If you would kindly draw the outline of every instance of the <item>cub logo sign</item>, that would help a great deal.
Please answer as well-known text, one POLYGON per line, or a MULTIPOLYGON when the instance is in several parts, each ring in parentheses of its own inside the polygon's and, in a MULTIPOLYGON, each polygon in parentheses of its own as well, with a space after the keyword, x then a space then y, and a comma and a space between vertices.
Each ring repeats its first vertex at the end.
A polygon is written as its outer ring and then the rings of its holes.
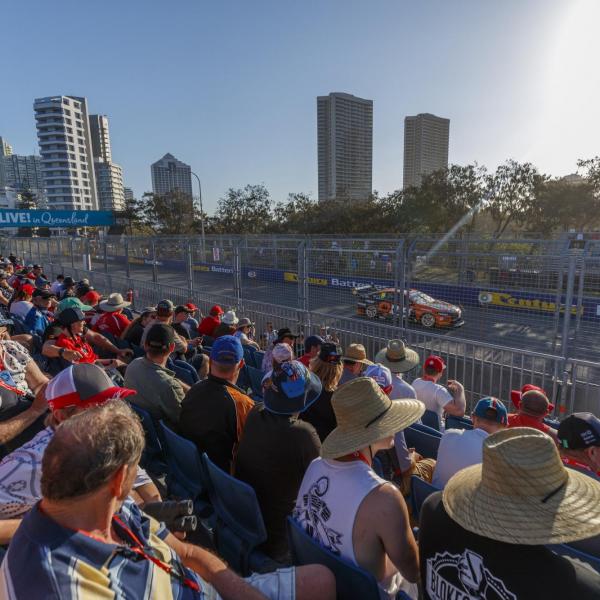
POLYGON ((435 600, 517 600, 516 595, 507 590, 503 582, 492 574, 485 566, 481 556, 469 550, 465 550, 462 554, 438 553, 432 558, 427 560, 426 587, 428 595, 435 600))

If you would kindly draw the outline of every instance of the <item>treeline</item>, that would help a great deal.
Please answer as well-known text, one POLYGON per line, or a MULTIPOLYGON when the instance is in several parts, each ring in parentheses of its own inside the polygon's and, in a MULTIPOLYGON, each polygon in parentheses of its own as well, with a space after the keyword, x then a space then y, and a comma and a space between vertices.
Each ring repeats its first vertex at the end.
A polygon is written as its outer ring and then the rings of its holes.
MULTIPOLYGON (((376 192, 364 201, 352 201, 343 197, 320 203, 303 193, 291 193, 285 201, 275 202, 264 185, 249 185, 240 189, 230 188, 219 201, 214 216, 204 215, 205 231, 210 233, 258 234, 263 233, 316 234, 407 233, 425 235, 446 232, 457 222, 461 222, 461 232, 480 233, 497 237, 532 232, 548 235, 572 229, 582 231, 600 228, 600 156, 592 159, 578 161, 578 172, 582 178, 576 181, 554 178, 542 173, 532 164, 508 160, 493 172, 480 165, 451 165, 424 178, 421 186, 399 190, 382 197, 376 192)), ((139 201, 129 206, 126 214, 129 224, 128 233, 192 234, 200 231, 200 213, 198 207, 189 197, 176 192, 165 196, 147 194, 139 201)))

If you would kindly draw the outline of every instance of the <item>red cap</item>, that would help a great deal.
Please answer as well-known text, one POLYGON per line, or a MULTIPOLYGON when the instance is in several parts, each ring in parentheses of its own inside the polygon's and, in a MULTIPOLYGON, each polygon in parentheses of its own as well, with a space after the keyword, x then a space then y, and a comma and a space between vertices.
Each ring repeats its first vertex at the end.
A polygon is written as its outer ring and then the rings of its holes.
POLYGON ((196 311, 197 310, 197 306, 192 303, 188 303, 184 305, 188 310, 192 311, 196 311))
POLYGON ((441 357, 435 355, 431 355, 425 360, 424 364, 424 368, 434 368, 438 372, 443 372, 446 367, 445 363, 441 357))
POLYGON ((210 314, 213 316, 219 315, 224 313, 223 309, 218 305, 214 305, 210 310, 210 314))
POLYGON ((89 305, 93 305, 97 303, 101 298, 101 294, 94 290, 90 290, 90 291, 85 294, 85 295, 81 297, 82 302, 83 302, 89 305))
MULTIPOLYGON (((511 401, 516 408, 519 409, 522 395, 530 391, 535 391, 540 392, 546 396, 547 396, 543 388, 536 386, 532 384, 526 384, 522 386, 521 390, 511 390, 511 401)), ((554 409, 554 405, 550 403, 548 409, 551 413, 554 409)))
POLYGON ((20 287, 20 291, 22 291, 29 295, 32 295, 35 290, 35 288, 33 285, 29 284, 24 284, 20 287))

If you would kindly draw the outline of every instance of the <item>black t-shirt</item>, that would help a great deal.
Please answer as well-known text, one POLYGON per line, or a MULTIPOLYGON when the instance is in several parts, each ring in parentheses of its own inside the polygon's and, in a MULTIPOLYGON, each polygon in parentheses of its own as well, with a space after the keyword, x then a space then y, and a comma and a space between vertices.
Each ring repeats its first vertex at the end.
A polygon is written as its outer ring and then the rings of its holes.
POLYGON ((305 421, 313 425, 317 432, 322 442, 337 425, 337 421, 332 407, 331 400, 333 393, 323 390, 316 402, 303 413, 300 418, 305 421))
POLYGON ((265 553, 277 560, 285 560, 288 550, 285 521, 292 512, 304 474, 310 462, 319 456, 321 445, 316 431, 311 425, 291 416, 277 415, 270 412, 261 404, 254 407, 248 416, 238 451, 235 466, 235 476, 249 484, 255 489, 269 538, 261 548, 265 553))
POLYGON ((420 515, 419 544, 421 579, 424 599, 430 600, 470 599, 485 600, 583 600, 600 598, 600 575, 581 563, 555 554, 544 546, 515 545, 492 540, 467 531, 448 516, 442 502, 442 492, 435 492, 424 502, 420 515))
POLYGON ((137 346, 141 346, 141 341, 144 331, 144 327, 139 320, 131 325, 124 337, 125 340, 130 343, 137 346))
POLYGON ((172 326, 175 331, 186 340, 190 340, 191 336, 189 330, 186 328, 180 323, 174 323, 172 326))

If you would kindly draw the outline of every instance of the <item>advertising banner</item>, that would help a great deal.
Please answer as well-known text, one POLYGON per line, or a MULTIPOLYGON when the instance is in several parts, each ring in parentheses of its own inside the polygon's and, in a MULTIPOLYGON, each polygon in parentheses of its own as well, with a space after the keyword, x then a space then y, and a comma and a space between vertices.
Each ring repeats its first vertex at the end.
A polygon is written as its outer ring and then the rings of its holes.
POLYGON ((77 227, 100 226, 112 226, 114 221, 113 213, 109 211, 54 211, 6 209, 0 209, 0 228, 15 227, 25 228, 30 227, 45 227, 54 228, 77 227))

